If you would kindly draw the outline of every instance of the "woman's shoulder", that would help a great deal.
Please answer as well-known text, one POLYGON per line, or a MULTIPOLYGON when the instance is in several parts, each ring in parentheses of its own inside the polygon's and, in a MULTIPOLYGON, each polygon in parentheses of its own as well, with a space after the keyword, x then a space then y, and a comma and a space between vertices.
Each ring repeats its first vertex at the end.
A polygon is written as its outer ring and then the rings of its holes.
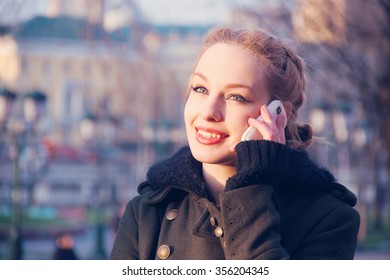
POLYGON ((304 212, 315 208, 321 209, 316 212, 320 213, 330 212, 337 209, 343 209, 347 212, 354 213, 357 211, 353 209, 357 202, 356 195, 345 186, 338 182, 331 172, 314 161, 306 151, 302 150, 292 150, 288 168, 280 182, 279 186, 275 187, 274 192, 274 197, 279 208, 294 212, 304 212))
POLYGON ((326 167, 322 166, 312 159, 309 153, 304 150, 292 150, 289 161, 287 170, 282 176, 280 189, 284 192, 290 193, 292 196, 295 191, 298 197, 312 196, 330 194, 330 198, 343 204, 344 203, 351 206, 355 206, 357 199, 354 193, 353 193, 345 186, 338 182, 334 176, 326 167))

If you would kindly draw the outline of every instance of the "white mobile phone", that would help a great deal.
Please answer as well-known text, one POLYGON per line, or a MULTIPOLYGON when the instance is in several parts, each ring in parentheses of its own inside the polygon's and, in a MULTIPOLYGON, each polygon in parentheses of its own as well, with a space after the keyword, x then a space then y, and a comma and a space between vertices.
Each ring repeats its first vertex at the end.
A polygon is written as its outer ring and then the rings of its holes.
MULTIPOLYGON (((285 115, 285 120, 283 128, 284 127, 286 127, 287 121, 286 113, 283 104, 278 100, 273 100, 267 107, 271 115, 273 120, 276 121, 277 116, 282 114, 285 115)), ((243 133, 241 140, 242 141, 256 140, 256 139, 260 140, 262 138, 258 130, 250 126, 249 126, 247 130, 243 133)), ((257 120, 261 120, 262 119, 261 114, 257 119, 257 120)))

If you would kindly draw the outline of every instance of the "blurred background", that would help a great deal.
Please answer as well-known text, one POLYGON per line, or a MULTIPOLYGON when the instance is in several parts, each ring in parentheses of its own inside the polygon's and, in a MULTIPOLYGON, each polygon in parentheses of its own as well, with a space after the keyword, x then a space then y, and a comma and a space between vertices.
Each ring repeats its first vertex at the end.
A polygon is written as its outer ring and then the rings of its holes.
POLYGON ((186 142, 183 120, 184 92, 198 50, 206 33, 215 26, 259 27, 291 43, 307 63, 308 97, 300 119, 313 125, 317 140, 308 150, 316 161, 330 169, 337 178, 359 197, 357 209, 362 217, 356 259, 390 259, 390 36, 390 0, 244 0, 20 0, 0 0, 0 259, 104 259, 108 257, 124 204, 135 195, 138 184, 144 179, 147 168, 154 162, 168 157, 186 142))

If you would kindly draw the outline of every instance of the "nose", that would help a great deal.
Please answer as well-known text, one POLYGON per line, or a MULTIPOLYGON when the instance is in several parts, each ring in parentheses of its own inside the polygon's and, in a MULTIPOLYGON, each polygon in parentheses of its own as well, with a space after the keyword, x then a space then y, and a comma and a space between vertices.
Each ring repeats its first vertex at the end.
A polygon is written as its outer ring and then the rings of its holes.
POLYGON ((201 110, 201 114, 200 114, 203 119, 208 121, 215 122, 221 121, 223 118, 224 103, 217 97, 213 97, 209 95, 201 110))

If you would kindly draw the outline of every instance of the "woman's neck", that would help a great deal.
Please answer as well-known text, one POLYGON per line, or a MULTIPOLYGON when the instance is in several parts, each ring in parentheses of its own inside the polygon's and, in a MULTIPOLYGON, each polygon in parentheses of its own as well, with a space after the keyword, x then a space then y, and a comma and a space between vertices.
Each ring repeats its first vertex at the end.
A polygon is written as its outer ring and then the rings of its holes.
POLYGON ((203 163, 202 166, 203 176, 209 191, 215 200, 217 205, 220 205, 219 196, 224 191, 226 184, 227 179, 234 175, 236 172, 236 168, 228 165, 212 164, 203 163))

